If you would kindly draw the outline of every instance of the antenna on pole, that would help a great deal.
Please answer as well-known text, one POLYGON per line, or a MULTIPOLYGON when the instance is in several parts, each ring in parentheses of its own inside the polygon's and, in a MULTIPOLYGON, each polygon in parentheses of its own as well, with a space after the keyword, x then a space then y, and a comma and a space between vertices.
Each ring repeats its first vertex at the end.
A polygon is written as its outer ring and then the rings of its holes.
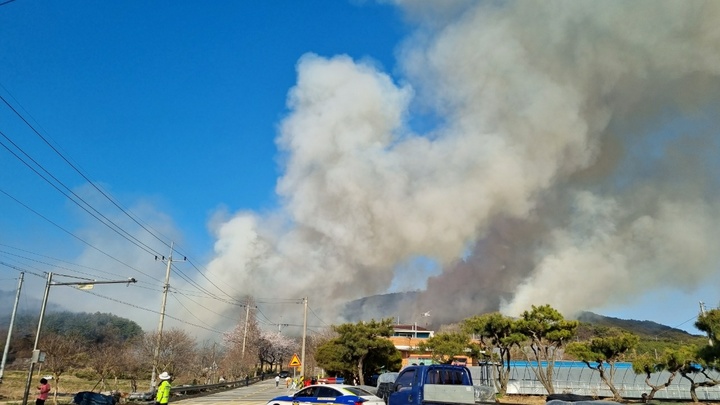
MULTIPOLYGON (((165 281, 163 288, 163 293, 157 337, 156 345, 153 358, 153 365, 150 384, 151 386, 151 390, 154 391, 156 387, 156 380, 159 357, 160 347, 162 340, 162 335, 166 304, 169 285, 170 272, 173 261, 178 261, 173 259, 174 242, 171 242, 170 256, 166 258, 163 256, 159 259, 156 255, 154 260, 160 260, 167 263, 165 281)), ((180 261, 185 261, 187 257, 185 257, 180 261)))

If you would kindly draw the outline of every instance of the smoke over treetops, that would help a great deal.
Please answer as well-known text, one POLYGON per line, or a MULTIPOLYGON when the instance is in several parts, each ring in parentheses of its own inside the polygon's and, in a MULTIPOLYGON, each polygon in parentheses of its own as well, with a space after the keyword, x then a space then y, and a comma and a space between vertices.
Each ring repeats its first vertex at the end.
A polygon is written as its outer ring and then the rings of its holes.
MULTIPOLYGON (((719 236, 717 114, 720 85, 720 3, 697 1, 567 1, 490 3, 399 2, 418 29, 399 47, 396 79, 371 64, 340 55, 327 58, 308 53, 297 62, 297 84, 288 92, 288 114, 280 123, 277 144, 281 152, 283 172, 276 185, 283 207, 273 214, 239 213, 217 225, 216 255, 208 267, 215 278, 255 296, 309 297, 330 321, 340 303, 369 295, 424 287, 407 305, 406 314, 433 307, 433 322, 449 321, 498 308, 513 316, 535 304, 551 304, 566 315, 632 301, 638 290, 697 288, 719 259, 714 245, 719 236), (410 123, 418 114, 433 118, 434 128, 417 134, 410 123), (412 264, 434 262, 438 267, 432 277, 412 264), (438 10, 447 4, 452 13, 424 13, 422 6, 438 10)), ((389 318, 398 314, 370 314, 389 318)))

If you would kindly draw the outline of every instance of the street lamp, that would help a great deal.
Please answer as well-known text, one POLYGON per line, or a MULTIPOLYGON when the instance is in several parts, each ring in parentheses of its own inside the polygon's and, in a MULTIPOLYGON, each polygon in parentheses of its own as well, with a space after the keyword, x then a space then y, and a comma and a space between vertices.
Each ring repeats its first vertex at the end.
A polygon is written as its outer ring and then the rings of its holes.
POLYGON ((126 280, 114 281, 89 281, 77 282, 55 283, 52 282, 53 273, 49 271, 43 298, 33 350, 33 357, 30 363, 30 366, 26 382, 22 405, 27 405, 31 383, 35 365, 35 363, 40 357, 38 349, 38 344, 48 298, 49 294, 50 286, 58 286, 62 285, 71 286, 76 286, 80 289, 87 290, 92 289, 95 284, 111 284, 126 283, 128 284, 137 282, 133 277, 126 280))

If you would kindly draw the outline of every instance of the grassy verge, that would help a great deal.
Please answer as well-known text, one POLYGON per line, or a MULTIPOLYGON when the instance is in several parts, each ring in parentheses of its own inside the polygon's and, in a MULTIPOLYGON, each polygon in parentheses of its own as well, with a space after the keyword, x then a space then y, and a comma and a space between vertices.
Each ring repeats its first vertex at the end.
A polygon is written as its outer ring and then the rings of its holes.
MULTIPOLYGON (((50 379, 52 390, 47 403, 49 405, 54 403, 53 398, 57 388, 58 396, 56 404, 70 404, 75 393, 83 391, 103 391, 118 390, 122 392, 130 392, 130 381, 126 380, 118 380, 117 383, 113 380, 107 381, 104 388, 99 384, 97 380, 90 380, 77 377, 71 374, 61 376, 59 382, 50 379)), ((0 401, 21 403, 24 393, 27 376, 27 371, 11 371, 5 370, 3 377, 3 381, 0 385, 0 401)), ((34 404, 34 400, 37 392, 36 387, 43 374, 35 373, 30 389, 28 402, 34 404)), ((149 388, 141 384, 139 390, 149 388)))

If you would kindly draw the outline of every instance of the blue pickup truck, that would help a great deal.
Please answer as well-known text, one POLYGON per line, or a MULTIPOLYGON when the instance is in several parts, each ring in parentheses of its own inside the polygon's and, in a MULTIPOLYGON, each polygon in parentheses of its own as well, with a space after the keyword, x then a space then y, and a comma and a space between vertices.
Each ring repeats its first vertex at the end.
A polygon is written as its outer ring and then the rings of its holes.
POLYGON ((388 400, 388 405, 420 405, 443 404, 475 404, 475 392, 470 371, 465 366, 445 365, 421 365, 419 366, 409 366, 401 370, 392 387, 388 400))

